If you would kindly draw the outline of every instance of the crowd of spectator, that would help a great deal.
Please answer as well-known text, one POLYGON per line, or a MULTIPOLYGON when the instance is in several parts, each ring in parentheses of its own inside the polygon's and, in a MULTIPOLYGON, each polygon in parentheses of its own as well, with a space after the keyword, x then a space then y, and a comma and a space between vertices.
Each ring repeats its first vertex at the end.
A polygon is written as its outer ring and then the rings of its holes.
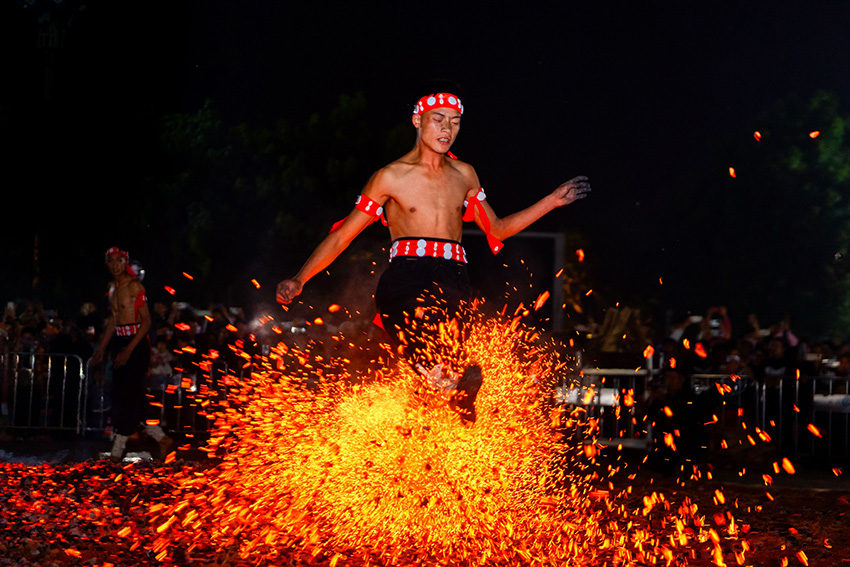
MULTIPOLYGON (((344 356, 347 362, 372 363, 380 337, 379 329, 368 323, 348 317, 343 309, 337 317, 331 314, 311 319, 274 320, 261 313, 250 316, 242 309, 214 303, 203 310, 181 302, 153 302, 150 306, 151 319, 150 342, 152 353, 150 373, 152 389, 162 389, 175 374, 194 374, 201 360, 214 358, 232 369, 240 369, 246 362, 244 355, 267 355, 280 343, 285 343, 286 351, 328 360, 337 355, 344 356)), ((94 353, 107 319, 107 313, 92 302, 83 303, 75 317, 44 308, 40 301, 8 302, 0 327, 0 352, 77 355, 85 362, 94 353)))
POLYGON ((734 333, 730 316, 725 307, 712 307, 703 315, 687 315, 659 329, 646 321, 639 310, 627 308, 612 308, 607 311, 605 320, 601 324, 582 327, 586 335, 592 338, 586 342, 586 357, 592 354, 595 365, 605 367, 633 367, 641 364, 648 354, 655 371, 674 364, 684 374, 732 374, 760 379, 782 376, 837 377, 850 377, 850 340, 811 340, 794 332, 789 318, 773 321, 766 326, 761 325, 758 316, 750 314, 740 332, 734 333))
MULTIPOLYGON (((795 334, 787 318, 762 327, 756 315, 750 315, 742 332, 734 333, 729 315, 724 307, 712 307, 702 316, 689 315, 660 329, 643 319, 638 309, 610 308, 602 324, 578 327, 590 339, 583 344, 585 365, 632 367, 650 352, 655 370, 674 363, 683 374, 734 374, 759 378, 788 375, 850 377, 850 341, 813 341, 795 334)), ((361 318, 325 315, 324 320, 268 321, 261 313, 250 316, 242 309, 215 304, 201 310, 184 303, 154 302, 151 306, 152 323, 150 333, 152 353, 151 373, 154 381, 210 352, 219 353, 233 368, 246 362, 228 345, 234 345, 251 354, 266 354, 281 341, 291 347, 328 359, 354 342, 360 352, 365 343, 381 341, 380 330, 361 318), (335 335, 346 340, 330 340, 335 335)), ((92 302, 85 302, 73 317, 44 308, 39 301, 8 302, 0 326, 0 352, 73 354, 87 361, 95 348, 106 319, 106 313, 92 302)), ((348 351, 348 359, 357 354, 348 351)))

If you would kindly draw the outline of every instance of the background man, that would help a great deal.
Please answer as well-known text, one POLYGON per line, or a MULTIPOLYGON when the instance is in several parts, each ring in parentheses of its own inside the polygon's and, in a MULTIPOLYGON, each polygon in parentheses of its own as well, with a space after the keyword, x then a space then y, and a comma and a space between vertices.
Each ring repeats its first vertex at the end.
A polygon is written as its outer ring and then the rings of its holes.
MULTIPOLYGON (((106 251, 106 264, 113 278, 109 291, 110 313, 103 336, 92 359, 92 364, 100 364, 108 347, 112 355, 112 412, 115 434, 111 451, 112 460, 121 461, 125 450, 128 437, 136 432, 145 415, 147 406, 146 387, 151 355, 151 348, 148 333, 152 324, 144 288, 136 275, 128 270, 129 253, 113 246, 106 251)), ((147 425, 145 431, 159 443, 160 458, 164 458, 174 445, 174 441, 167 437, 159 425, 147 425)))

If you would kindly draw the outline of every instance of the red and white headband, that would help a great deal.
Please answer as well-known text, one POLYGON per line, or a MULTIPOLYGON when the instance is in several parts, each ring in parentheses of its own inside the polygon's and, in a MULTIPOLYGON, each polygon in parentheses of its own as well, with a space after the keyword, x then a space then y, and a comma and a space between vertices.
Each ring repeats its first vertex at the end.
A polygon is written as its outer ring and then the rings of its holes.
POLYGON ((437 94, 427 95, 421 98, 415 105, 413 110, 413 114, 422 114, 430 110, 437 108, 454 108, 463 114, 463 105, 458 97, 449 93, 435 93, 437 94))
POLYGON ((108 256, 112 254, 119 254, 125 258, 125 259, 129 260, 129 253, 116 247, 111 247, 105 252, 105 256, 108 260, 108 256))

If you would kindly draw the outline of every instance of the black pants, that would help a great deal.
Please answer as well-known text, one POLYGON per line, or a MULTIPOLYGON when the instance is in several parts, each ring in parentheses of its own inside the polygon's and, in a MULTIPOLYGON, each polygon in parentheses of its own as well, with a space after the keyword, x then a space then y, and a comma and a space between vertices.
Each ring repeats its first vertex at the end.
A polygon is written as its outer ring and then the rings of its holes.
POLYGON ((398 256, 393 259, 389 267, 380 278, 375 295, 376 304, 383 325, 397 351, 412 365, 420 364, 427 369, 438 363, 447 364, 457 371, 462 352, 463 308, 473 295, 465 263, 439 258, 398 256))
MULTIPOLYGON (((112 416, 116 434, 128 436, 136 432, 147 411, 148 404, 146 394, 147 377, 149 370, 151 352, 150 341, 146 336, 136 346, 126 364, 112 370, 112 416)), ((133 337, 114 336, 109 344, 113 359, 132 341, 133 337)))

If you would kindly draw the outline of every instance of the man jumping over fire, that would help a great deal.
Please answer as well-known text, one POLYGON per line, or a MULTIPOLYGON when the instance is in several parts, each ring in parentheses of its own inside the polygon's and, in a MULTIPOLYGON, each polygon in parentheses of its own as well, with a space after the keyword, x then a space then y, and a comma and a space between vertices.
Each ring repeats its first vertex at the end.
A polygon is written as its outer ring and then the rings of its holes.
POLYGON ((277 287, 277 301, 285 304, 301 293, 304 284, 332 263, 362 230, 379 218, 388 226, 392 242, 389 267, 380 277, 375 297, 380 322, 399 353, 434 385, 450 393, 450 403, 465 423, 476 421, 475 400, 482 381, 481 368, 473 364, 461 369, 457 350, 445 346, 445 328, 458 328, 463 308, 473 296, 466 267, 466 254, 461 242, 463 221, 474 221, 484 233, 494 255, 501 250, 503 240, 518 233, 549 212, 587 196, 591 186, 585 176, 578 176, 560 185, 553 192, 527 208, 505 217, 498 217, 490 206, 473 167, 457 158, 449 151, 458 134, 464 108, 459 97, 451 92, 436 92, 422 97, 415 103, 411 120, 417 134, 415 146, 410 152, 374 173, 357 199, 354 210, 326 236, 294 277, 280 282, 277 287))

